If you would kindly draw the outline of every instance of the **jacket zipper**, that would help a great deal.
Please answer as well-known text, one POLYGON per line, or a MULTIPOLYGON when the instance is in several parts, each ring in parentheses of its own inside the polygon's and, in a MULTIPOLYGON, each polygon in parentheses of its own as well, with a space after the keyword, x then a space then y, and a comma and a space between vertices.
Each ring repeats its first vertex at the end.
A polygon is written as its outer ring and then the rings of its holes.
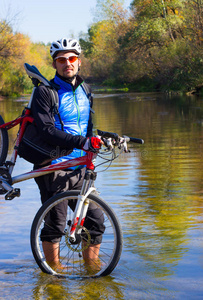
POLYGON ((73 91, 74 101, 77 109, 77 113, 78 117, 77 118, 77 122, 80 134, 81 136, 82 130, 81 132, 80 121, 80 112, 76 97, 74 89, 73 91))
MULTIPOLYGON (((74 101, 77 109, 78 115, 77 122, 80 133, 81 136, 82 130, 81 132, 80 121, 80 112, 76 97, 75 92, 75 90, 73 90, 74 101)), ((77 170, 79 167, 80 166, 76 166, 75 170, 77 170)), ((81 150, 81 157, 83 154, 83 150, 81 150)))

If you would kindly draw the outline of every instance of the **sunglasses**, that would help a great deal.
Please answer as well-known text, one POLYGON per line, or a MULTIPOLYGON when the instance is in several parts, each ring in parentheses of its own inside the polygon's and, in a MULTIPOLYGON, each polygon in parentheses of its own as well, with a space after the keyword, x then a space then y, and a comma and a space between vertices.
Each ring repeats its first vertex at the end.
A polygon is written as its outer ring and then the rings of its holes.
POLYGON ((58 56, 60 57, 55 57, 57 58, 53 59, 61 64, 62 64, 66 63, 67 59, 70 63, 74 63, 77 59, 78 61, 78 56, 74 56, 66 57, 58 56))

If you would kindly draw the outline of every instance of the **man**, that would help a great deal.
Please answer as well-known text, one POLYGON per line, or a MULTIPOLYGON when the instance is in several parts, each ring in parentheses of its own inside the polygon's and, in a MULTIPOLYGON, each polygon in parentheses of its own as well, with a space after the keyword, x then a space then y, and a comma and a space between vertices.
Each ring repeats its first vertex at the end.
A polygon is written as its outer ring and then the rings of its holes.
MULTIPOLYGON (((37 88, 34 94, 31 110, 39 133, 45 141, 67 149, 75 149, 68 155, 52 161, 53 164, 63 160, 75 158, 83 155, 81 149, 95 151, 94 147, 98 149, 103 142, 99 139, 92 136, 92 125, 89 100, 81 84, 83 80, 78 74, 81 64, 80 55, 81 49, 77 40, 64 38, 58 41, 53 42, 50 48, 50 53, 53 59, 53 67, 57 70, 53 82, 59 86, 58 92, 59 100, 59 111, 60 117, 63 123, 63 130, 61 130, 61 122, 58 115, 53 115, 51 96, 47 88, 42 85, 37 88)), ((72 189, 80 189, 85 172, 85 167, 59 171, 47 175, 35 178, 40 190, 42 203, 54 195, 72 189)), ((58 231, 54 239, 48 225, 42 229, 41 238, 44 252, 47 262, 57 265, 59 264, 59 242, 65 226, 66 209, 59 204, 56 206, 56 210, 53 217, 49 217, 58 231)), ((99 251, 102 235, 104 231, 103 219, 98 219, 98 211, 94 210, 95 219, 95 223, 98 228, 98 232, 97 236, 91 236, 91 244, 83 253, 83 257, 86 262, 97 259, 99 251)))

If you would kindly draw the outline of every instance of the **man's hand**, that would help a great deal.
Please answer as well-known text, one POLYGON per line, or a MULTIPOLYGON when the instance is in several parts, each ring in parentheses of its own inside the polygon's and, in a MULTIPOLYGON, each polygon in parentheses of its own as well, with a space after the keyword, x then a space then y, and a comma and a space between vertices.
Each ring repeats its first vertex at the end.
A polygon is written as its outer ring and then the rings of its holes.
POLYGON ((90 137, 92 138, 87 138, 85 143, 83 147, 83 150, 94 152, 98 152, 98 151, 101 147, 102 144, 104 144, 102 140, 97 137, 90 137))

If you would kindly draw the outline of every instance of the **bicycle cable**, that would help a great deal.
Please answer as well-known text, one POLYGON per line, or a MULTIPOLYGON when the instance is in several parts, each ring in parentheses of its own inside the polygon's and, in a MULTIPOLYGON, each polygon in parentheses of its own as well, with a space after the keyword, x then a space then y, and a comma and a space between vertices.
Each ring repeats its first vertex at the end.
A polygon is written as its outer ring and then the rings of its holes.
POLYGON ((122 147, 120 151, 116 156, 115 149, 113 149, 110 151, 106 152, 104 151, 99 153, 98 156, 99 157, 103 160, 104 160, 104 161, 95 166, 95 169, 104 164, 108 162, 109 162, 109 165, 107 167, 100 171, 97 171, 97 173, 103 172, 110 168, 111 165, 113 161, 121 155, 124 150, 122 147), (110 155, 111 153, 111 158, 107 159, 109 158, 105 158, 102 156, 106 155, 110 155))

